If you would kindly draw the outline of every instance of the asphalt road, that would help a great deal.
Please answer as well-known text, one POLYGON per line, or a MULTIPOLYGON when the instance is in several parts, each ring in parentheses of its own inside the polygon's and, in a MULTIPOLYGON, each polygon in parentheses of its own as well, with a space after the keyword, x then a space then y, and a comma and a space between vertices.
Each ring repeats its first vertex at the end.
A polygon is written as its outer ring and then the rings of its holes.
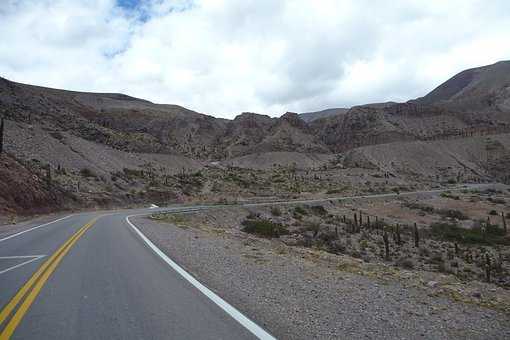
POLYGON ((0 278, 0 305, 4 314, 10 303, 27 284, 33 283, 0 326, 0 339, 68 339, 249 339, 270 337, 244 326, 231 315, 238 311, 228 313, 171 267, 149 246, 125 219, 129 215, 149 212, 137 210, 111 213, 89 213, 79 214, 5 240, 0 241, 0 278), (70 247, 63 257, 54 257, 52 264, 58 262, 52 272, 50 263, 38 278, 37 273, 66 242, 90 221, 94 222, 74 243, 66 244, 70 247), (9 270, 14 266, 31 260, 31 262, 9 270), (31 258, 27 256, 46 256, 31 258))
MULTIPOLYGON (((209 290, 155 247, 127 218, 132 215, 146 214, 164 210, 183 211, 195 209, 211 209, 215 206, 178 207, 76 214, 17 234, 0 236, 0 339, 169 339, 273 339, 271 335, 220 297, 209 290)), ((335 199, 348 199, 395 196, 395 194, 330 198, 335 199)), ((321 201, 319 200, 280 202, 275 204, 290 204, 321 201)), ((442 190, 400 194, 405 195, 440 191, 442 190)), ((256 203, 245 206, 274 203, 256 203)))

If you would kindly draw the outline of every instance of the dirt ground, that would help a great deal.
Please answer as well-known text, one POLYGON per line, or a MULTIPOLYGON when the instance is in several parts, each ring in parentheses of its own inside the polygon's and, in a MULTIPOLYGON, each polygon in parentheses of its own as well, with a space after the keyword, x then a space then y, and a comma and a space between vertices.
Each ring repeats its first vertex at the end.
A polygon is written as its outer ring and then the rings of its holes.
MULTIPOLYGON (((155 215, 151 218, 139 218, 134 221, 150 239, 196 277, 281 339, 338 338, 365 339, 501 339, 510 337, 510 291, 505 287, 476 278, 464 279, 451 272, 440 271, 435 268, 424 270, 417 264, 412 268, 403 267, 381 257, 379 248, 368 257, 357 256, 364 232, 356 233, 339 231, 339 237, 345 244, 344 252, 334 253, 318 241, 328 228, 327 220, 332 216, 350 212, 381 213, 380 218, 390 219, 396 218, 412 220, 413 216, 422 217, 401 203, 417 201, 447 207, 460 207, 456 199, 432 194, 424 194, 405 198, 386 198, 293 205, 218 208, 196 213, 155 215), (245 220, 269 221, 286 227, 289 233, 278 237, 267 237, 243 231, 245 220), (315 232, 307 228, 308 222, 320 220, 320 229, 310 245, 296 242, 301 236, 315 232), (320 212, 319 205, 328 211, 323 217, 320 212)), ((376 241, 382 238, 380 232, 367 233, 367 246, 381 247, 376 241)), ((405 243, 398 252, 407 247, 410 255, 414 255, 412 238, 403 234, 405 243)), ((422 241, 432 254, 442 241, 435 240, 422 241)), ((472 218, 480 217, 486 206, 473 213, 472 218)), ((466 212, 472 206, 469 201, 465 206, 466 212)), ((493 203, 487 203, 487 208, 494 208, 493 203)), ((395 257, 397 249, 390 254, 395 257)), ((438 217, 423 222, 432 221, 438 217)))

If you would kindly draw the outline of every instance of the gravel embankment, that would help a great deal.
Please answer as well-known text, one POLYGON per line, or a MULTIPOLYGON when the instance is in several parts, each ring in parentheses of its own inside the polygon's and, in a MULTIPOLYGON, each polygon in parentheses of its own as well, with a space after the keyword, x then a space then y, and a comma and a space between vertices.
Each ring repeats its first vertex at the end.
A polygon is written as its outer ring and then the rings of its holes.
POLYGON ((268 240, 242 236, 225 230, 202 228, 182 228, 140 217, 132 220, 140 230, 172 258, 210 288, 277 337, 283 339, 489 339, 510 339, 510 316, 497 311, 436 296, 423 289, 409 288, 396 281, 380 280, 337 269, 337 265, 325 262, 278 245, 268 240))

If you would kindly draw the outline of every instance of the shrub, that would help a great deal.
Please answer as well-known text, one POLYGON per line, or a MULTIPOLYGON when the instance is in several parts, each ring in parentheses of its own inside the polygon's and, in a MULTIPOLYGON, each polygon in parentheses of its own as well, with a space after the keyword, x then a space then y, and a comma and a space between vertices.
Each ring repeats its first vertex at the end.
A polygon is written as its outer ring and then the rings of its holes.
POLYGON ((445 217, 452 218, 460 220, 467 220, 468 218, 465 214, 458 210, 448 209, 441 209, 437 211, 438 214, 445 217))
POLYGON ((490 197, 487 199, 490 203, 491 202, 495 204, 506 204, 506 201, 504 199, 500 198, 494 198, 490 197))
POLYGON ((269 238, 278 237, 284 234, 288 234, 287 229, 283 225, 271 222, 272 221, 262 219, 250 220, 252 219, 247 219, 242 222, 243 227, 242 231, 247 233, 256 234, 260 236, 269 238))
POLYGON ((510 244, 509 240, 505 238, 504 230, 500 229, 497 225, 487 225, 484 232, 482 228, 484 222, 480 222, 476 225, 469 229, 459 227, 456 223, 435 223, 430 226, 432 235, 440 239, 447 240, 447 241, 473 244, 510 244))
POLYGON ((405 258, 401 257, 396 261, 396 265, 399 267, 406 269, 413 269, 415 265, 413 260, 409 258, 405 258))
POLYGON ((460 197, 458 195, 454 195, 449 192, 444 192, 439 195, 444 198, 448 198, 456 200, 460 200, 460 197))
POLYGON ((323 215, 327 214, 327 211, 323 206, 319 205, 315 205, 310 208, 313 214, 318 215, 323 215))
POLYGON ((130 179, 135 178, 142 178, 144 177, 143 172, 143 170, 131 169, 127 168, 123 168, 123 171, 125 175, 126 176, 130 179))
POLYGON ((90 177, 96 177, 96 174, 89 168, 83 168, 80 170, 80 174, 81 176, 89 178, 90 177))
POLYGON ((497 216, 498 214, 496 210, 492 210, 488 213, 493 216, 497 216))
POLYGON ((271 214, 274 216, 281 216, 281 211, 278 207, 274 206, 272 207, 271 208, 271 214))
POLYGON ((303 207, 299 206, 298 206, 294 208, 294 213, 296 213, 302 215, 308 215, 308 213, 303 207))
POLYGON ((431 206, 429 206, 424 204, 413 202, 409 202, 411 203, 404 203, 404 206, 410 209, 420 210, 427 213, 432 213, 434 212, 434 208, 431 206))

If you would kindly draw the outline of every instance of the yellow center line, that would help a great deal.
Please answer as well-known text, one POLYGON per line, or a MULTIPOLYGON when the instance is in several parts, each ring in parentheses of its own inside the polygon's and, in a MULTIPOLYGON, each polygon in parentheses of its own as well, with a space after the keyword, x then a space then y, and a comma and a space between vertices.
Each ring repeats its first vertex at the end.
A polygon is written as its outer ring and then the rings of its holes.
POLYGON ((68 252, 71 248, 86 231, 93 226, 97 218, 96 218, 83 226, 64 243, 33 275, 24 285, 4 308, 0 313, 0 326, 31 288, 35 287, 28 295, 0 335, 0 340, 5 340, 9 339, 35 299, 48 279, 62 259, 68 252))

